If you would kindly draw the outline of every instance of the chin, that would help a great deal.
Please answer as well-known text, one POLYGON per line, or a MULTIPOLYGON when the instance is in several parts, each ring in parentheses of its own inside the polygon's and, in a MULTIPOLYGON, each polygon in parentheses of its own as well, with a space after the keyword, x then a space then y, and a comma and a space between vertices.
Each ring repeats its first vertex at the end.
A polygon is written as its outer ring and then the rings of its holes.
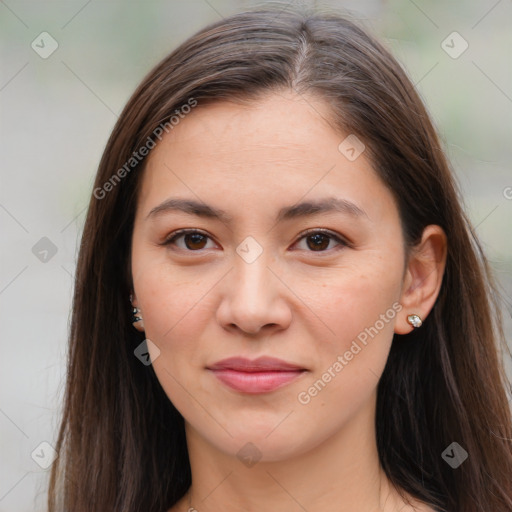
POLYGON ((233 437, 223 436, 223 439, 209 439, 210 443, 217 447, 218 450, 231 457, 235 457, 248 467, 251 467, 258 462, 277 462, 293 458, 314 448, 314 444, 313 440, 304 438, 304 432, 297 433, 285 430, 284 429, 280 432, 274 431, 269 435, 276 424, 274 423, 273 427, 263 431, 248 427, 243 429, 243 425, 239 424, 237 431, 229 430, 233 437))

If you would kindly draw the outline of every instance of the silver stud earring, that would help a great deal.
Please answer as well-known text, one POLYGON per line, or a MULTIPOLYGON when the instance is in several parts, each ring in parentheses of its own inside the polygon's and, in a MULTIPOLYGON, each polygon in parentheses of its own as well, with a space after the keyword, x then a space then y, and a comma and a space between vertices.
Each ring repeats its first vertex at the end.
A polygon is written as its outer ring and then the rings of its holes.
POLYGON ((130 293, 130 303, 132 303, 132 316, 133 314, 132 320, 132 324, 135 326, 136 323, 143 321, 142 314, 141 316, 140 310, 138 307, 134 307, 132 301, 132 296, 130 293))
POLYGON ((140 316, 140 309, 135 307, 132 310, 133 317, 132 322, 132 323, 136 323, 140 321, 142 321, 142 316, 140 316))
POLYGON ((416 314, 410 314, 412 315, 408 315, 407 319, 408 323, 414 327, 414 328, 418 328, 422 325, 422 321, 420 317, 416 314))

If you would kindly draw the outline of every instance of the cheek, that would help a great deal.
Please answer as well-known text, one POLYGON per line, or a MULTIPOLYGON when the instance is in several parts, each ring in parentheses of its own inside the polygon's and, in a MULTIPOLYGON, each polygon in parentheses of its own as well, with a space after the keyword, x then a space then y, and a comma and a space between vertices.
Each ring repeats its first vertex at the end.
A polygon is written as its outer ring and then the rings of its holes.
POLYGON ((301 389, 304 393, 299 403, 316 402, 315 408, 332 403, 345 404, 347 411, 357 409, 373 392, 384 369, 392 342, 397 315, 402 308, 399 302, 400 297, 402 268, 399 261, 396 265, 389 265, 389 260, 377 258, 371 259, 361 255, 356 264, 341 270, 330 283, 317 288, 312 309, 320 312, 319 316, 323 323, 329 327, 330 335, 323 338, 323 343, 316 346, 319 363, 310 377, 301 389))
POLYGON ((175 342, 179 343, 180 336, 179 331, 183 322, 187 320, 187 315, 194 315, 195 292, 198 287, 196 282, 179 278, 179 271, 171 265, 165 255, 165 251, 148 248, 138 241, 134 235, 134 242, 132 248, 132 267, 133 285, 141 312, 143 317, 146 337, 155 343, 161 352, 166 350, 166 341, 171 339, 175 342))
POLYGON ((208 311, 209 299, 205 293, 210 287, 207 280, 180 280, 172 270, 166 274, 154 273, 140 287, 140 295, 143 299, 143 312, 147 338, 154 339, 162 351, 173 349, 192 350, 193 344, 189 341, 199 338, 201 326, 212 313, 208 311))
MULTIPOLYGON (((208 348, 199 342, 204 336, 204 325, 212 315, 208 310, 208 297, 204 292, 210 288, 204 280, 180 280, 176 272, 168 269, 164 272, 159 272, 154 268, 151 273, 147 273, 144 282, 140 284, 139 292, 144 304, 144 313, 145 334, 159 349, 158 357, 152 360, 153 368, 158 379, 169 399, 184 417, 200 417, 201 409, 196 410, 195 403, 190 397, 199 397, 203 393, 198 376, 202 370, 208 348)), ((207 418, 201 418, 200 422, 207 422, 207 418)))
POLYGON ((399 262, 395 265, 391 266, 379 258, 373 260, 362 255, 359 259, 356 254, 357 264, 351 265, 332 273, 331 278, 320 286, 308 291, 308 305, 315 311, 319 311, 319 317, 329 329, 333 343, 337 349, 343 349, 359 336, 360 341, 364 342, 365 334, 370 330, 375 338, 375 329, 382 333, 384 338, 391 338, 397 313, 401 308, 399 302, 401 290, 401 277, 402 269, 399 262))
POLYGON ((380 377, 386 364, 393 337, 394 323, 401 306, 398 301, 400 294, 400 287, 395 280, 400 278, 400 273, 388 270, 386 275, 379 266, 375 266, 371 271, 368 266, 365 273, 354 272, 345 274, 329 287, 322 287, 317 296, 317 302, 325 304, 321 318, 334 332, 329 343, 317 344, 319 362, 312 373, 301 386, 296 401, 304 407, 303 413, 313 417, 327 428, 335 428, 349 420, 374 394, 380 377))
MULTIPOLYGON (((312 268, 306 275, 283 268, 282 278, 303 302, 287 295, 282 297, 297 316, 296 327, 315 331, 317 337, 323 331, 321 336, 323 348, 319 345, 311 350, 327 353, 349 350, 352 340, 357 339, 363 343, 375 337, 375 329, 385 338, 391 339, 392 335, 397 302, 400 296, 402 268, 395 255, 380 257, 370 253, 354 253, 343 267, 320 270, 312 268), (397 262, 390 266, 389 260, 397 262)), ((199 339, 206 323, 213 318, 222 298, 218 297, 218 285, 229 293, 229 288, 218 282, 223 276, 223 269, 209 266, 173 266, 161 251, 143 252, 134 254, 133 266, 135 287, 143 312, 147 337, 154 340, 163 351, 172 347, 189 352, 195 347, 189 340, 199 339)))

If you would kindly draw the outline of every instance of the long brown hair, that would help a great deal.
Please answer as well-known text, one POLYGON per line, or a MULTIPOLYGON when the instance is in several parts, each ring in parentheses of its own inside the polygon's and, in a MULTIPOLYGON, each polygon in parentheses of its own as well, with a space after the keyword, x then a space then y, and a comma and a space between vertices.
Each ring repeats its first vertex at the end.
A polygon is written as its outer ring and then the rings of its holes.
POLYGON ((199 105, 213 101, 255 99, 258 95, 285 88, 318 95, 331 105, 332 121, 343 133, 356 134, 365 144, 375 170, 394 195, 400 213, 406 248, 418 242, 426 225, 436 224, 444 228, 448 241, 447 263, 439 296, 423 327, 405 336, 395 335, 378 391, 376 422, 377 442, 381 464, 392 484, 442 512, 511 512, 512 506, 512 422, 505 389, 506 381, 500 347, 504 348, 500 311, 486 259, 459 202, 459 193, 436 133, 419 96, 402 68, 383 46, 350 21, 337 14, 303 13, 267 9, 240 13, 204 28, 177 48, 147 75, 126 105, 107 144, 99 166, 83 232, 77 267, 70 337, 67 385, 57 447, 59 457, 52 467, 49 494, 49 512, 133 511, 163 512, 177 502, 190 487, 191 477, 183 420, 162 389, 151 366, 142 365, 133 352, 145 338, 131 326, 130 296, 130 247, 137 193, 146 158, 134 163, 132 154, 149 141, 158 141, 154 131, 193 98, 199 105), (456 470, 444 461, 442 453, 455 441, 470 455, 456 470))

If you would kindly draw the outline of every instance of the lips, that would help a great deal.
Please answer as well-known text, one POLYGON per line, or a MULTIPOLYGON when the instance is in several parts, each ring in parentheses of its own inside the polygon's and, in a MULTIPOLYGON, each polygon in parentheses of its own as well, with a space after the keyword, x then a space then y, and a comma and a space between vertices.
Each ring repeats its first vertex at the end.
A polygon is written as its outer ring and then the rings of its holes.
POLYGON ((237 371, 248 372, 281 371, 291 371, 304 370, 306 369, 296 365, 279 359, 263 356, 251 361, 251 360, 241 357, 234 357, 222 360, 208 367, 210 370, 223 370, 228 369, 237 371))
POLYGON ((289 383, 299 377, 308 370, 298 365, 274 358, 264 356, 255 360, 251 360, 240 357, 235 357, 222 360, 206 368, 213 373, 217 379, 232 389, 242 392, 255 394, 273 391, 289 383))

